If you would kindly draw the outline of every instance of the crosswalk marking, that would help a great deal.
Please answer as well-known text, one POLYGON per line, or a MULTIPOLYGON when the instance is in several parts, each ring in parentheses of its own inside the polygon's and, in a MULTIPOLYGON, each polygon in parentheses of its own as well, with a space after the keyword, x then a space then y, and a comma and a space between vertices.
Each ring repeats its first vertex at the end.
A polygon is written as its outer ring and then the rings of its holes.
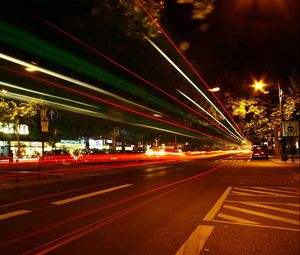
POLYGON ((227 205, 222 206, 227 209, 231 209, 232 210, 249 214, 254 215, 271 219, 295 225, 300 225, 300 222, 297 220, 295 220, 278 216, 270 214, 264 213, 259 212, 242 208, 235 206, 227 205))
POLYGON ((117 190, 131 186, 133 185, 131 184, 124 184, 126 185, 122 185, 107 189, 101 190, 94 192, 78 196, 66 199, 53 202, 50 204, 59 205, 60 205, 76 201, 86 198, 87 198, 101 194, 102 194, 117 190))
POLYGON ((251 196, 259 196, 255 194, 251 194, 244 192, 242 192, 232 191, 230 195, 236 195, 251 196))
POLYGON ((248 220, 238 217, 237 217, 230 215, 222 213, 219 213, 217 216, 226 220, 229 220, 237 223, 250 224, 258 224, 260 223, 256 222, 248 220))
POLYGON ((296 215, 300 215, 299 211, 297 211, 286 209, 276 207, 267 205, 263 204, 265 203, 251 202, 239 202, 242 204, 250 205, 256 207, 267 209, 269 209, 275 211, 283 212, 296 215))
POLYGON ((299 208, 300 206, 300 204, 294 204, 288 203, 287 205, 299 208))
POLYGON ((253 187, 251 188, 256 189, 270 191, 274 191, 287 194, 299 195, 299 191, 283 190, 282 190, 275 188, 271 188, 257 187, 253 187))
POLYGON ((261 191, 248 188, 239 188, 235 187, 234 190, 234 191, 238 190, 236 191, 243 191, 247 192, 247 191, 255 194, 266 195, 270 195, 278 197, 296 197, 296 195, 285 195, 277 192, 273 192, 261 191))

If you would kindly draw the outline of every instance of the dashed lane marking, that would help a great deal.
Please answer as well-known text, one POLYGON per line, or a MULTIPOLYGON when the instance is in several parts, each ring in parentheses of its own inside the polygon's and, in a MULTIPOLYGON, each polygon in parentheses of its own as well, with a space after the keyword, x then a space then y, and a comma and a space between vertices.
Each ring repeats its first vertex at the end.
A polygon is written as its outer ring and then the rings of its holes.
POLYGON ((72 202, 87 198, 102 194, 110 192, 121 189, 132 186, 132 184, 124 184, 126 185, 122 185, 107 189, 101 190, 94 192, 78 196, 65 199, 53 202, 51 204, 57 205, 61 205, 72 202))
POLYGON ((16 211, 0 215, 0 220, 1 220, 17 216, 25 214, 32 212, 28 210, 19 210, 17 211, 16 211))

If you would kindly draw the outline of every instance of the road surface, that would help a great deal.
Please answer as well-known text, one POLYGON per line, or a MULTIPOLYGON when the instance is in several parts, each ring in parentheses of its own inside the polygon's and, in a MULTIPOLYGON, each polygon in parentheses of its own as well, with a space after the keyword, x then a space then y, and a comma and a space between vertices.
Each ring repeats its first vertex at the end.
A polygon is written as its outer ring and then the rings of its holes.
POLYGON ((92 171, 78 178, 72 178, 17 187, 2 187, 0 197, 0 254, 6 255, 23 254, 85 254, 108 255, 112 254, 153 255, 166 255, 171 254, 182 255, 211 254, 237 255, 270 254, 291 255, 299 253, 299 166, 295 164, 284 164, 271 160, 251 160, 250 153, 191 160, 185 160, 160 164, 134 166, 107 171, 96 172, 92 171))

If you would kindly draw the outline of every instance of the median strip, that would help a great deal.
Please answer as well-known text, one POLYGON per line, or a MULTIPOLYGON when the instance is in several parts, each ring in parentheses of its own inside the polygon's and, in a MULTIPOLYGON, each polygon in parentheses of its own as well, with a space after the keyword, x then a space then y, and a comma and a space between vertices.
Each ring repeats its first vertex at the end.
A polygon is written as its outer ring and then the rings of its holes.
POLYGON ((124 184, 126 185, 122 185, 107 189, 101 190, 94 192, 78 196, 57 201, 50 203, 56 205, 61 205, 72 202, 87 198, 95 196, 106 193, 121 189, 132 186, 132 184, 124 184))

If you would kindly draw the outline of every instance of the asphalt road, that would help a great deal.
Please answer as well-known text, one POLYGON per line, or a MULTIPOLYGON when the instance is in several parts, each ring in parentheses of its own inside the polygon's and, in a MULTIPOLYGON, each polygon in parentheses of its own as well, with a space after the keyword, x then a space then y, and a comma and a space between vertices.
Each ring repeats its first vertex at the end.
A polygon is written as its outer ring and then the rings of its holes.
POLYGON ((221 156, 203 159, 178 161, 169 163, 137 166, 105 172, 91 172, 80 178, 72 178, 57 182, 56 181, 35 185, 0 190, 0 255, 29 254, 88 254, 105 255, 114 254, 166 255, 170 254, 183 255, 207 254, 230 255, 276 254, 285 255, 299 254, 299 166, 295 164, 283 164, 270 160, 251 160, 249 154, 229 156, 221 156))

